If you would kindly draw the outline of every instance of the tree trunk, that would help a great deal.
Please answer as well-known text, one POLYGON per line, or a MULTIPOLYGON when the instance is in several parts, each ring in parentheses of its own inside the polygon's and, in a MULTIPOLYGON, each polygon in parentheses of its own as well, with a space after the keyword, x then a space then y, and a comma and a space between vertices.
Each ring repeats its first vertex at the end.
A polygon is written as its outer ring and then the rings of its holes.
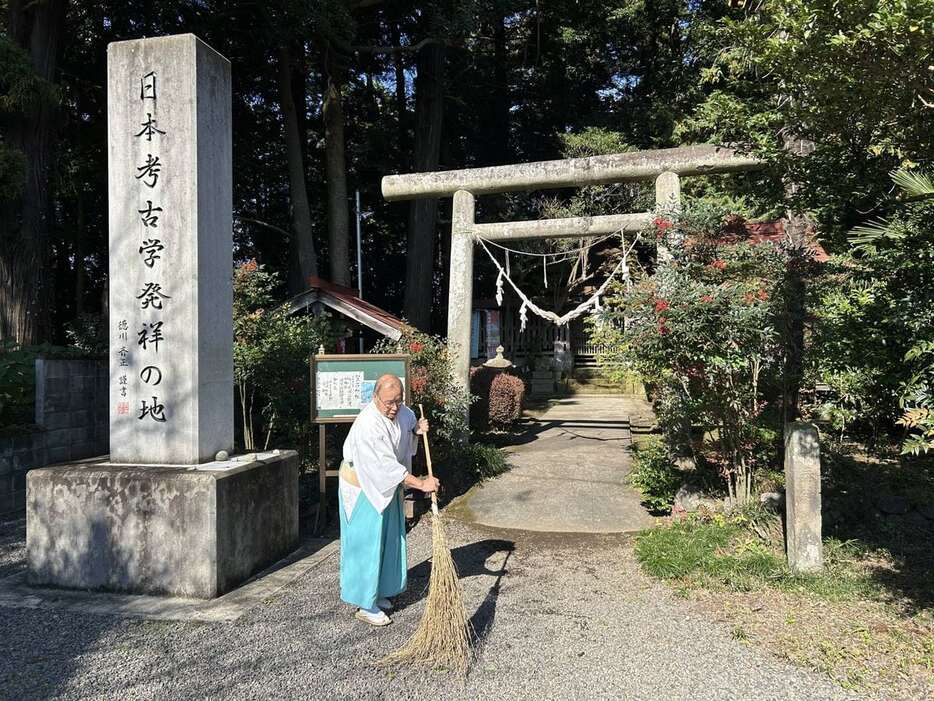
MULTIPOLYGON (((394 98, 397 122, 399 148, 405 163, 409 148, 407 103, 405 71, 403 55, 401 51, 393 53, 393 64, 395 84, 394 98)), ((392 26, 392 41, 395 46, 401 46, 401 35, 398 23, 394 22, 392 26)))
POLYGON ((325 132, 325 167, 327 183, 329 253, 331 282, 350 287, 350 277, 349 216, 347 194, 347 178, 344 145, 344 129, 340 87, 329 77, 326 91, 323 109, 325 132))
MULTIPOLYGON (((37 94, 32 103, 4 119, 4 141, 7 148, 24 155, 24 188, 19 196, 0 204, 0 340, 11 339, 17 343, 34 344, 48 340, 49 333, 50 292, 52 285, 50 265, 50 238, 51 234, 49 186, 53 146, 53 118, 56 105, 37 94)), ((55 76, 64 24, 65 0, 48 0, 41 2, 10 0, 8 7, 8 36, 13 43, 25 51, 37 76, 42 80, 51 82, 55 76)))
POLYGON ((491 30, 493 37, 493 70, 490 99, 483 105, 479 106, 478 120, 479 146, 481 165, 499 165, 511 162, 508 151, 509 139, 510 107, 508 90, 507 63, 508 59, 506 45, 505 22, 502 13, 498 11, 492 19, 491 30))
MULTIPOLYGON (((435 233, 438 205, 437 199, 418 199, 411 202, 408 226, 406 283, 404 309, 405 316, 409 323, 422 330, 429 330, 431 319, 433 266, 435 233)), ((415 149, 414 172, 436 171, 439 163, 443 117, 444 82, 443 47, 437 44, 428 44, 420 50, 417 63, 417 75, 415 85, 415 149)))
POLYGON ((306 186, 301 132, 292 87, 291 51, 288 46, 280 46, 279 51, 279 67, 278 76, 280 99, 284 126, 289 178, 292 240, 291 244, 292 254, 297 261, 293 268, 297 268, 298 276, 290 276, 290 288, 295 295, 305 289, 308 277, 318 275, 318 262, 312 232, 312 222, 306 186))
POLYGON ((84 312, 84 298, 86 286, 85 247, 85 218, 83 197, 79 188, 76 193, 76 221, 74 257, 75 271, 75 285, 74 289, 75 299, 75 316, 79 318, 84 312))

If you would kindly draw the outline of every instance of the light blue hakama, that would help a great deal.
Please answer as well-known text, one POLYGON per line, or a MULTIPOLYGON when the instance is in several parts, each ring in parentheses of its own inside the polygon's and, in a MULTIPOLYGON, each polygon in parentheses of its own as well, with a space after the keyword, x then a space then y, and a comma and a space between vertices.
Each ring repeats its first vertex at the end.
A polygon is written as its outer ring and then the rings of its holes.
MULTIPOLYGON (((363 492, 359 493, 349 519, 343 506, 343 494, 339 494, 340 530, 340 578, 341 600, 364 609, 374 609, 377 599, 392 597, 404 591, 407 584, 407 556, 405 526, 403 507, 403 491, 400 485, 391 501, 381 513, 374 508, 363 492)), ((344 489, 345 482, 341 479, 339 485, 340 491, 344 489)))

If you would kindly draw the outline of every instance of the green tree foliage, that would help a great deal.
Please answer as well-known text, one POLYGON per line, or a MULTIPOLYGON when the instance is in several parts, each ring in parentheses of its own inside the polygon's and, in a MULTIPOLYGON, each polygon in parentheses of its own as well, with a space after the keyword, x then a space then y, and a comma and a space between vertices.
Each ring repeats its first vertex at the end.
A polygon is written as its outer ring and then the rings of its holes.
POLYGON ((274 431, 287 437, 291 445, 303 445, 309 417, 309 380, 308 359, 321 345, 330 346, 332 331, 329 319, 325 316, 302 318, 289 315, 273 301, 279 282, 277 274, 250 260, 234 270, 234 377, 240 404, 244 447, 247 451, 268 448, 274 431))
POLYGON ((764 0, 696 29, 705 38, 697 43, 706 57, 701 79, 709 94, 693 115, 679 122, 675 138, 741 142, 766 160, 787 184, 795 183, 789 204, 795 210, 814 212, 824 234, 842 250, 845 232, 888 199, 890 170, 930 161, 934 144, 934 121, 921 108, 923 98, 932 99, 931 47, 934 43, 934 2, 930 0, 852 0, 764 0), (803 154, 795 145, 796 140, 805 140, 803 154))
POLYGON ((913 431, 903 444, 904 452, 920 452, 934 448, 934 420, 932 416, 934 384, 934 281, 930 278, 934 265, 934 238, 930 221, 934 213, 934 184, 922 174, 897 170, 892 177, 906 197, 890 217, 857 227, 849 234, 853 249, 846 255, 837 257, 813 291, 814 333, 810 356, 810 373, 814 381, 827 384, 831 393, 813 409, 816 415, 830 421, 837 430, 878 437, 892 431, 895 418, 901 415, 899 423, 913 431))

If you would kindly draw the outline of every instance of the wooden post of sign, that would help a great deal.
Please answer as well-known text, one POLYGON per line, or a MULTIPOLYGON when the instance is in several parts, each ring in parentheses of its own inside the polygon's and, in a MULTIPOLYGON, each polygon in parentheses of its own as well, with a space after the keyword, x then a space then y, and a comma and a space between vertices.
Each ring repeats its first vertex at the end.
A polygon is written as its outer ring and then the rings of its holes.
POLYGON ((316 521, 314 530, 317 535, 327 522, 327 514, 326 483, 328 472, 326 465, 326 425, 320 422, 319 427, 319 505, 316 517, 316 521))
MULTIPOLYGON (((319 497, 313 532, 317 534, 323 530, 327 523, 327 496, 326 483, 328 475, 326 461, 326 427, 325 423, 319 423, 318 437, 319 441, 319 497)), ((315 400, 316 390, 315 355, 309 359, 310 385, 310 417, 312 422, 316 422, 316 404, 315 400)), ((324 355, 324 349, 323 345, 318 348, 318 355, 324 355)))

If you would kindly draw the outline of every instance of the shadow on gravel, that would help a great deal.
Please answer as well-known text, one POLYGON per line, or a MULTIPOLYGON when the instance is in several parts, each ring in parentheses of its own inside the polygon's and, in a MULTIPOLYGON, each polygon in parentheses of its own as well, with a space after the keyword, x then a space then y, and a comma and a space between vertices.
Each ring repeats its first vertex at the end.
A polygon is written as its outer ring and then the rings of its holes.
POLYGON ((506 554, 495 581, 486 595, 483 601, 469 621, 472 632, 473 644, 478 645, 484 641, 492 628, 495 617, 497 603, 500 592, 502 579, 504 575, 508 574, 507 564, 509 559, 514 551, 513 543, 506 541, 501 542, 508 543, 509 547, 504 549, 506 554))
MULTIPOLYGON (((492 627, 502 579, 507 574, 506 563, 515 549, 515 543, 509 540, 495 539, 488 539, 455 548, 451 551, 460 579, 477 576, 490 576, 496 578, 480 606, 470 618, 470 623, 474 630, 475 641, 482 641, 492 627), (491 556, 502 551, 507 554, 500 569, 490 569, 486 563, 491 556)), ((419 601, 426 596, 429 582, 431 566, 429 560, 425 560, 409 570, 408 577, 408 587, 406 593, 394 600, 394 611, 398 612, 419 601)))
POLYGON ((25 566, 25 519, 0 523, 0 579, 10 576, 22 570, 25 566))
POLYGON ((0 658, 0 698, 22 701, 50 699, 64 694, 79 673, 83 658, 96 648, 101 640, 110 630, 122 625, 123 621, 101 616, 71 617, 66 613, 26 609, 3 609, 4 645, 7 651, 0 658))

